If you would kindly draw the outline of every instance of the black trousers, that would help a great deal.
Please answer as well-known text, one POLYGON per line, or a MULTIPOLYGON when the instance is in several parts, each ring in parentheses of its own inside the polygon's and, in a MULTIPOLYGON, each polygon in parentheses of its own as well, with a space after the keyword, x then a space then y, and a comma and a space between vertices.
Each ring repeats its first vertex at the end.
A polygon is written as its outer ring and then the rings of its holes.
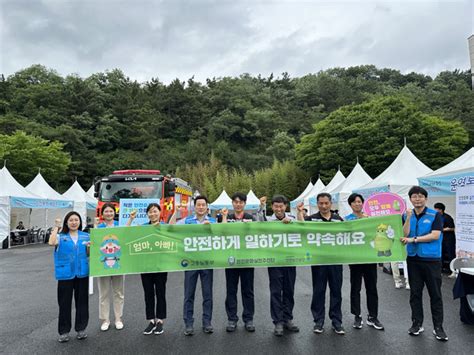
POLYGON ((89 297, 88 293, 89 281, 89 277, 79 278, 76 277, 71 280, 62 280, 58 281, 57 294, 59 308, 58 331, 60 335, 69 333, 72 325, 71 316, 72 302, 73 294, 76 309, 75 322, 75 331, 81 331, 85 330, 88 324, 89 315, 88 310, 88 303, 89 297))
POLYGON ((271 298, 270 302, 271 310, 271 316, 274 324, 286 322, 293 319, 294 297, 294 289, 296 277, 296 267, 270 267, 268 269, 270 290, 271 298))
POLYGON ((254 268, 242 268, 240 269, 225 269, 226 281, 226 296, 225 305, 227 316, 229 321, 238 321, 237 310, 238 301, 237 297, 239 278, 241 283, 241 292, 243 307, 242 320, 246 322, 253 320, 255 307, 254 300, 254 268))
POLYGON ((167 272, 161 273, 151 273, 141 274, 142 286, 143 286, 145 302, 146 314, 146 320, 162 319, 166 319, 166 311, 167 307, 166 302, 166 292, 167 272))
POLYGON ((325 265, 321 266, 311 266, 312 276, 313 294, 312 298, 311 307, 313 318, 315 323, 320 325, 324 324, 325 314, 325 299, 327 284, 329 284, 330 292, 330 300, 329 315, 333 325, 338 326, 342 325, 342 312, 341 308, 342 304, 342 296, 341 292, 343 279, 342 265, 325 265))
POLYGON ((378 303, 377 280, 377 264, 357 264, 355 265, 350 265, 351 301, 351 313, 356 316, 361 316, 361 306, 360 295, 362 284, 362 280, 363 278, 366 291, 367 307, 369 317, 377 318, 378 314, 378 303))
POLYGON ((412 312, 412 321, 422 325, 424 320, 423 309, 423 298, 422 300, 424 286, 426 285, 430 297, 430 301, 432 317, 434 327, 442 326, 443 320, 443 304, 441 290, 442 277, 441 276, 441 262, 439 261, 433 262, 407 259, 407 264, 411 290, 410 293, 410 304, 412 312))

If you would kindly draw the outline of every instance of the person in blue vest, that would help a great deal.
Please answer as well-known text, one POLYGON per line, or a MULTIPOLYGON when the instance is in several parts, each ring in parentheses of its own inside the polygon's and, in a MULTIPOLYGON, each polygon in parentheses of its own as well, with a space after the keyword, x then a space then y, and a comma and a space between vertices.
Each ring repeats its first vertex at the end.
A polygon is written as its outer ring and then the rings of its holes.
POLYGON ((75 330, 77 333, 77 339, 82 340, 87 338, 86 329, 89 317, 88 303, 89 275, 89 262, 88 257, 90 241, 89 233, 82 232, 82 220, 80 214, 74 211, 70 211, 65 217, 61 228, 61 220, 56 218, 56 224, 53 229, 48 244, 55 247, 54 254, 55 276, 58 282, 57 291, 59 310, 58 327, 59 337, 58 341, 62 343, 69 341, 70 339, 69 333, 72 325, 71 318, 72 299, 74 294, 76 311, 75 320, 75 330))
MULTIPOLYGON (((184 292, 183 318, 185 325, 184 335, 191 336, 194 334, 194 301, 197 281, 200 276, 203 299, 202 310, 203 308, 202 325, 204 333, 210 334, 214 332, 212 325, 213 295, 213 269, 205 269, 201 270, 185 271, 184 292)), ((194 198, 194 215, 181 219, 176 223, 181 225, 188 224, 204 224, 217 223, 216 219, 208 215, 208 201, 207 197, 201 195, 194 198)))
MULTIPOLYGON (((122 318, 124 303, 124 275, 114 275, 112 276, 104 276, 98 278, 99 304, 99 317, 102 322, 100 327, 101 331, 107 331, 110 326, 110 297, 112 294, 113 300, 113 306, 115 321, 115 328, 120 331, 124 326, 122 318)), ((111 203, 105 203, 101 209, 101 214, 103 219, 103 223, 99 223, 98 217, 94 223, 96 228, 110 228, 118 226, 118 222, 116 219, 116 213, 115 206, 111 203)))
POLYGON ((437 340, 447 342, 448 338, 443 328, 443 305, 441 289, 442 278, 441 273, 442 234, 443 224, 441 216, 437 211, 426 207, 428 193, 423 187, 413 186, 408 193, 411 202, 414 208, 408 210, 403 216, 403 227, 404 237, 400 239, 407 247, 407 265, 411 288, 410 293, 410 303, 412 314, 412 326, 408 331, 409 335, 417 336, 423 332, 423 289, 426 284, 430 298, 432 318, 434 328, 433 333, 437 340))
MULTIPOLYGON (((351 302, 351 312, 354 316, 353 328, 358 329, 362 329, 363 321, 361 315, 361 304, 360 295, 362 284, 362 280, 363 278, 366 291, 366 295, 368 314, 366 324, 378 330, 384 330, 384 327, 378 319, 378 303, 377 280, 377 264, 373 263, 371 264, 357 264, 349 265, 350 269, 350 273, 351 293, 350 298, 351 302)), ((363 211, 364 197, 357 193, 352 193, 348 198, 348 202, 353 212, 343 218, 348 221, 368 217, 363 211)))

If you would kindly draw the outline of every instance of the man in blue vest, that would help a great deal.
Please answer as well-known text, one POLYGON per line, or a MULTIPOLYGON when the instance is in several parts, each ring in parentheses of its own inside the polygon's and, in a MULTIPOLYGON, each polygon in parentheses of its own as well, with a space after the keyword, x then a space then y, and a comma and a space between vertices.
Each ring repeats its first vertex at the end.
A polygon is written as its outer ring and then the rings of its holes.
POLYGON ((411 287, 410 294, 410 304, 412 312, 412 326, 408 331, 410 335, 417 336, 423 332, 423 289, 426 284, 430 297, 431 311, 434 328, 433 333, 437 340, 444 341, 449 340, 443 329, 443 305, 441 289, 441 269, 442 235, 443 223, 440 213, 426 207, 428 194, 424 188, 413 185, 408 194, 414 209, 408 209, 403 218, 404 224, 403 228, 404 236, 401 240, 407 247, 407 258, 408 274, 411 287))
MULTIPOLYGON (((184 300, 183 313, 183 317, 185 324, 185 335, 190 336, 194 334, 194 330, 193 326, 194 320, 194 301, 197 282, 198 278, 201 277, 201 285, 203 297, 203 314, 202 321, 203 331, 208 334, 213 333, 213 328, 211 323, 212 317, 213 300, 212 296, 213 280, 213 269, 201 270, 185 271, 184 300)), ((204 196, 197 196, 194 200, 194 215, 182 219, 176 224, 205 224, 216 223, 216 219, 208 216, 208 199, 204 196)))

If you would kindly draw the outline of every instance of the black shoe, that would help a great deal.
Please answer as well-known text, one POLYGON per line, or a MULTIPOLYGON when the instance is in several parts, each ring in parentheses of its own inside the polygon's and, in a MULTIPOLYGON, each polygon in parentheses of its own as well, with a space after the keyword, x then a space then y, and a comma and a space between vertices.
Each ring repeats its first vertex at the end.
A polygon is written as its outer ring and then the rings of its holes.
POLYGON ((284 330, 284 328, 283 323, 277 323, 276 325, 275 323, 274 334, 275 336, 279 337, 283 336, 284 330))
POLYGON ((299 332, 300 330, 298 326, 294 324, 292 320, 288 320, 285 324, 284 322, 284 329, 285 329, 291 332, 299 332))
POLYGON ((384 330, 384 327, 376 317, 370 317, 370 315, 367 319, 366 323, 367 325, 372 327, 378 330, 384 330))
POLYGON ((254 321, 248 321, 246 322, 245 323, 245 327, 246 331, 251 332, 255 332, 255 326, 253 322, 254 321))
POLYGON ((334 331, 334 332, 339 335, 344 335, 345 333, 345 331, 343 327, 341 326, 343 325, 334 325, 334 323, 332 327, 334 331))
POLYGON ((236 330, 237 326, 237 322, 235 321, 228 321, 228 323, 226 327, 226 331, 229 332, 234 332, 236 330))
POLYGON ((357 329, 361 329, 362 327, 363 321, 361 316, 355 316, 353 326, 353 328, 357 329))
POLYGON ((437 340, 444 341, 448 341, 448 337, 444 331, 442 327, 435 327, 434 331, 433 329, 433 334, 434 334, 437 340))
POLYGON ((417 336, 421 334, 424 330, 424 328, 419 324, 415 322, 414 322, 412 326, 408 331, 408 332, 410 335, 417 336))
POLYGON ((82 340, 87 338, 87 333, 84 332, 86 331, 78 331, 77 334, 76 338, 79 340, 82 340))
POLYGON ((313 332, 317 334, 319 334, 323 333, 324 330, 323 325, 324 324, 315 324, 313 328, 313 332))
POLYGON ((144 335, 148 335, 152 334, 156 327, 156 324, 153 322, 149 322, 148 326, 147 326, 143 332, 144 335))
POLYGON ((154 330, 154 334, 159 335, 163 333, 164 331, 163 327, 163 323, 159 322, 158 323, 157 321, 156 326, 154 330))
POLYGON ((193 326, 186 326, 184 333, 185 336, 192 336, 194 334, 194 330, 193 326))
POLYGON ((214 331, 212 325, 206 325, 208 326, 203 326, 203 329, 204 333, 208 334, 212 334, 214 331))

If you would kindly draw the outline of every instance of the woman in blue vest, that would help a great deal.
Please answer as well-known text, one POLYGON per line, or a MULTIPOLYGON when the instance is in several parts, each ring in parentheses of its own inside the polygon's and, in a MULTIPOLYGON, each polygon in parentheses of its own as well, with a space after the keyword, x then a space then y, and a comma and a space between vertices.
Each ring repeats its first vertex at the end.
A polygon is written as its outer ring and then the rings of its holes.
POLYGON ((77 333, 77 339, 82 340, 87 337, 85 330, 87 326, 89 317, 88 310, 89 263, 88 256, 90 241, 89 234, 82 231, 82 219, 78 212, 72 211, 65 216, 62 227, 60 219, 56 219, 56 225, 53 229, 49 241, 49 245, 55 246, 54 254, 55 276, 58 281, 57 293, 59 308, 58 330, 60 343, 69 341, 69 333, 71 329, 71 317, 72 299, 74 295, 76 309, 75 324, 75 330, 77 333))
MULTIPOLYGON (((98 277, 99 303, 99 317, 102 322, 101 327, 101 331, 107 331, 110 326, 110 296, 112 293, 113 301, 113 306, 115 321, 115 328, 120 331, 124 326, 122 318, 124 302, 124 275, 115 275, 111 276, 98 277)), ((115 220, 116 214, 115 206, 110 203, 105 203, 101 209, 101 214, 104 221, 100 225, 97 217, 96 222, 96 228, 110 228, 118 226, 118 221, 115 220)))

